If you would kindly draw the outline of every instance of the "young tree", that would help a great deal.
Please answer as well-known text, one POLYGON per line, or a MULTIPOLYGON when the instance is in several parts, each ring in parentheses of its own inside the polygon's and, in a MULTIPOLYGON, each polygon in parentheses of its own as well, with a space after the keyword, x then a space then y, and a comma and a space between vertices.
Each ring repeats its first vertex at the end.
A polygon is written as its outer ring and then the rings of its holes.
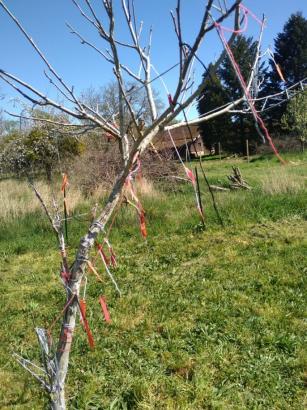
MULTIPOLYGON (((51 212, 46 206, 41 194, 34 188, 37 196, 43 206, 58 240, 62 258, 62 275, 66 293, 66 300, 55 357, 51 355, 46 329, 36 329, 43 352, 45 379, 40 380, 50 395, 52 408, 57 410, 66 408, 64 391, 73 332, 76 324, 76 316, 80 308, 79 296, 81 284, 87 268, 91 249, 98 235, 103 232, 115 208, 119 205, 124 186, 132 183, 133 172, 138 164, 141 156, 161 129, 170 131, 183 123, 168 125, 202 93, 206 85, 205 79, 191 93, 187 93, 191 83, 191 70, 196 56, 209 31, 215 30, 230 14, 235 13, 235 29, 239 29, 240 11, 240 0, 234 0, 229 7, 221 7, 219 1, 215 5, 213 0, 208 0, 204 6, 202 19, 194 40, 189 45, 184 41, 181 20, 181 1, 177 0, 177 6, 173 18, 175 32, 178 40, 178 77, 174 92, 169 97, 169 106, 159 113, 155 102, 151 74, 152 69, 151 56, 151 30, 148 44, 143 44, 141 37, 141 29, 136 24, 133 0, 121 0, 121 6, 130 37, 124 41, 118 38, 115 29, 117 22, 112 0, 104 0, 99 3, 104 14, 103 19, 99 18, 91 0, 84 0, 84 8, 75 0, 71 0, 86 21, 98 31, 100 38, 108 45, 108 51, 104 52, 71 26, 70 31, 81 40, 82 44, 89 46, 110 63, 115 76, 118 88, 118 118, 116 123, 88 104, 77 97, 73 88, 64 81, 6 5, 0 0, 0 6, 16 24, 44 62, 47 69, 46 74, 49 80, 66 100, 66 104, 57 102, 16 76, 0 68, 0 78, 12 86, 16 91, 33 104, 44 107, 50 106, 75 119, 75 122, 59 121, 44 119, 47 123, 65 127, 78 132, 97 129, 112 136, 118 142, 121 159, 121 166, 115 182, 101 212, 90 225, 87 231, 81 239, 74 259, 70 265, 67 257, 61 217, 56 210, 51 212), (146 124, 139 122, 129 97, 131 90, 127 89, 127 76, 137 82, 139 87, 144 88, 150 110, 150 121, 146 124), (127 47, 133 51, 141 66, 141 72, 135 73, 120 57, 120 49, 127 47), (124 106, 128 108, 133 127, 132 139, 128 139, 128 131, 125 121, 124 106)), ((206 121, 227 112, 242 102, 243 96, 238 94, 238 98, 211 114, 189 121, 190 124, 206 121)), ((224 51, 212 67, 212 71, 216 71, 225 55, 224 51)), ((235 33, 230 36, 228 44, 233 43, 235 33)), ((32 121, 42 121, 33 114, 32 121)))
POLYGON ((288 103, 286 111, 281 120, 282 128, 287 132, 289 132, 295 136, 299 140, 301 144, 302 152, 304 152, 304 148, 307 137, 307 93, 306 91, 299 94, 295 97, 288 103))

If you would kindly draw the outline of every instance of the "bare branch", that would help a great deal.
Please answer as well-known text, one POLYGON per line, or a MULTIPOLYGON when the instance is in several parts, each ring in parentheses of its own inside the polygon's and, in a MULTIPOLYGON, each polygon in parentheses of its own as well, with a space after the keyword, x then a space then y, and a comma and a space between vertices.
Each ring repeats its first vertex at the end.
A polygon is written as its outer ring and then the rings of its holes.
POLYGON ((49 62, 45 56, 21 24, 18 20, 10 11, 3 2, 4 1, 0 0, 0 5, 15 23, 20 30, 23 34, 46 65, 50 71, 64 88, 71 96, 77 105, 79 105, 79 103, 75 96, 74 97, 73 89, 68 87, 67 85, 59 75, 54 68, 49 62))
POLYGON ((61 95, 63 95, 65 99, 66 99, 70 102, 74 103, 74 100, 73 100, 69 97, 67 95, 53 80, 44 69, 44 74, 50 83, 51 84, 59 91, 61 95))
POLYGON ((122 64, 120 64, 120 67, 130 76, 137 81, 143 84, 144 87, 144 81, 139 77, 141 76, 137 75, 131 71, 128 67, 122 64))
POLYGON ((97 25, 94 20, 93 20, 88 16, 77 2, 76 0, 72 0, 73 3, 77 8, 82 16, 97 29, 98 28, 97 25))
POLYGON ((31 187, 39 201, 46 214, 49 221, 56 235, 57 237, 59 232, 59 231, 57 226, 56 226, 52 217, 47 207, 47 206, 40 193, 34 185, 32 181, 28 178, 28 183, 30 187, 31 187))
POLYGON ((261 47, 262 39, 265 23, 265 19, 263 16, 263 20, 262 22, 259 36, 258 40, 257 45, 253 67, 252 67, 249 80, 247 84, 247 90, 250 90, 254 77, 256 73, 257 67, 259 62, 261 47))
MULTIPOLYGON (((180 75, 176 91, 173 98, 174 103, 176 104, 180 94, 190 65, 193 57, 197 51, 200 45, 204 39, 206 34, 211 31, 215 28, 215 23, 208 25, 210 17, 210 11, 212 7, 213 0, 209 0, 202 21, 200 28, 193 45, 190 48, 189 54, 186 59, 182 69, 181 75, 180 75)), ((232 6, 220 17, 216 21, 216 23, 220 23, 223 21, 236 9, 238 10, 239 5, 242 0, 236 0, 232 6)))
POLYGON ((224 114, 228 112, 231 112, 232 109, 241 103, 245 99, 242 97, 231 103, 227 104, 227 106, 217 110, 213 112, 193 120, 185 121, 181 122, 168 126, 167 126, 163 129, 168 130, 170 130, 182 127, 184 125, 192 125, 199 124, 206 121, 210 120, 216 117, 224 114))
POLYGON ((108 35, 105 30, 92 5, 91 4, 90 0, 84 0, 86 3, 91 12, 93 17, 96 22, 98 30, 99 30, 99 34, 106 40, 108 40, 110 34, 108 35))
MULTIPOLYGON (((32 102, 34 105, 45 106, 49 105, 71 116, 80 120, 87 120, 91 121, 117 138, 119 132, 109 123, 107 123, 97 112, 94 116, 84 111, 80 103, 82 111, 80 112, 75 112, 47 97, 30 85, 17 77, 0 69, 0 77, 9 84, 20 94, 25 98, 32 102), (38 97, 42 99, 40 100, 32 97, 14 84, 15 82, 30 91, 38 97)), ((90 110, 90 108, 83 104, 83 108, 84 107, 90 110)))
POLYGON ((119 86, 120 87, 120 91, 122 94, 124 98, 131 116, 131 118, 133 122, 139 136, 141 136, 142 135, 139 129, 136 117, 134 111, 128 98, 125 91, 124 86, 123 86, 121 77, 119 77, 115 69, 114 68, 114 72, 117 77, 119 86))
MULTIPOLYGON (((150 29, 149 39, 149 43, 147 49, 147 54, 144 50, 140 45, 139 41, 139 37, 136 32, 135 28, 136 26, 136 22, 133 26, 132 17, 129 8, 127 5, 126 0, 122 0, 122 6, 127 23, 135 48, 139 56, 141 64, 143 68, 145 74, 145 78, 143 81, 144 86, 146 90, 151 111, 152 118, 153 122, 157 117, 157 111, 153 95, 152 89, 150 85, 151 81, 150 74, 151 68, 150 55, 152 35, 152 29, 150 29)), ((133 9, 134 11, 134 3, 132 3, 133 9)), ((135 11, 134 13, 134 21, 135 19, 135 11)), ((128 1, 128 5, 130 4, 128 1)))
POLYGON ((81 34, 74 29, 69 23, 66 23, 67 27, 70 29, 70 33, 77 36, 80 40, 81 44, 85 44, 92 48, 93 49, 105 59, 109 62, 113 64, 115 62, 102 51, 92 43, 84 38, 81 34))
POLYGON ((80 124, 64 123, 57 121, 44 118, 42 118, 30 116, 21 115, 12 113, 6 110, 4 110, 4 112, 13 117, 21 119, 29 120, 37 122, 42 122, 51 124, 56 125, 73 128, 83 128, 88 127, 88 126, 84 124, 80 124))

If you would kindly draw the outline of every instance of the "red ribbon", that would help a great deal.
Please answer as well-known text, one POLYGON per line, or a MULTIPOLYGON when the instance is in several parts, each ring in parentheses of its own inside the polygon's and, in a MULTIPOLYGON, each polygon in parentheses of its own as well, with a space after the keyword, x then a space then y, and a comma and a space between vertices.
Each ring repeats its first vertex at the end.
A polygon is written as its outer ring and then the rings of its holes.
POLYGON ((196 181, 195 177, 193 173, 189 168, 185 167, 185 171, 187 176, 190 180, 193 185, 194 185, 196 181))
POLYGON ((103 248, 101 244, 98 244, 98 251, 102 259, 103 259, 107 266, 109 266, 110 262, 109 258, 106 255, 103 250, 103 248))
POLYGON ((175 105, 172 97, 171 94, 168 94, 168 101, 170 106, 174 108, 174 104, 175 105))
MULTIPOLYGON (((85 317, 86 313, 86 303, 85 299, 79 299, 80 312, 82 308, 82 310, 84 314, 85 317)), ((82 315, 81 313, 81 322, 84 328, 85 331, 85 327, 82 315)))
POLYGON ((58 350, 61 352, 69 351, 70 350, 70 346, 72 342, 72 337, 73 331, 74 330, 67 327, 65 328, 64 329, 63 334, 60 339, 62 347, 58 350), (68 346, 65 350, 65 346, 68 345, 68 346))
POLYGON ((86 304, 84 300, 82 298, 79 302, 80 313, 82 318, 82 322, 85 330, 87 334, 89 345, 91 349, 94 349, 95 344, 93 336, 89 327, 88 320, 87 322, 86 315, 86 304))
POLYGON ((60 275, 65 284, 67 285, 69 281, 70 277, 70 273, 65 271, 65 270, 61 272, 60 275))
POLYGON ((103 315, 104 315, 105 320, 107 323, 111 323, 110 313, 109 313, 106 302, 103 296, 100 296, 99 298, 99 302, 101 306, 103 315))
POLYGON ((108 248, 109 253, 109 257, 106 255, 103 249, 103 245, 101 244, 97 244, 97 246, 98 252, 100 256, 104 261, 107 266, 110 266, 110 263, 113 267, 117 267, 116 256, 111 245, 110 244, 106 238, 104 241, 106 244, 108 248))
POLYGON ((113 251, 112 246, 110 249, 111 256, 110 257, 112 266, 115 267, 117 266, 116 257, 114 252, 113 251))

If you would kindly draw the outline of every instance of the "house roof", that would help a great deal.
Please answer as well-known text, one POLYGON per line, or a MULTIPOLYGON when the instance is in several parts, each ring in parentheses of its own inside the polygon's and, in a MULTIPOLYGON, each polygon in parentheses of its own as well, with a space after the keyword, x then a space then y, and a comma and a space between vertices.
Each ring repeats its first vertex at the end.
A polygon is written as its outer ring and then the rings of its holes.
MULTIPOLYGON (((191 136, 188 127, 185 125, 182 126, 171 130, 171 134, 177 148, 178 148, 186 144, 191 144, 191 136)), ((153 144, 157 150, 168 149, 174 147, 167 131, 163 131, 159 132, 153 141, 153 144)), ((192 125, 189 127, 194 141, 199 138, 198 125, 192 125)))

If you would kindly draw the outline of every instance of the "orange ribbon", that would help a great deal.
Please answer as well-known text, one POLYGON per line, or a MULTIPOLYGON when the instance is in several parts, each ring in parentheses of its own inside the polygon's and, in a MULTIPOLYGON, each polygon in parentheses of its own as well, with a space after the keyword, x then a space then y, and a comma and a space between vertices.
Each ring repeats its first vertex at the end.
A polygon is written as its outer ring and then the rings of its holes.
POLYGON ((80 313, 82 318, 82 323, 85 330, 87 334, 89 344, 91 349, 94 349, 95 344, 93 336, 89 327, 88 320, 87 322, 86 315, 86 305, 85 300, 81 299, 79 302, 80 313))
POLYGON ((103 296, 100 296, 99 298, 99 302, 101 306, 103 315, 104 315, 105 320, 107 323, 111 323, 110 313, 109 313, 105 299, 103 296))
POLYGON ((63 173, 62 176, 62 182, 61 191, 64 192, 64 191, 68 185, 68 178, 67 174, 63 173))
POLYGON ((145 218, 145 213, 143 209, 142 208, 139 212, 140 223, 140 227, 141 233, 144 239, 145 238, 147 237, 146 223, 145 218))
POLYGON ((276 69, 279 75, 281 80, 284 82, 286 82, 285 78, 284 77, 280 66, 278 66, 280 65, 276 63, 276 69))

